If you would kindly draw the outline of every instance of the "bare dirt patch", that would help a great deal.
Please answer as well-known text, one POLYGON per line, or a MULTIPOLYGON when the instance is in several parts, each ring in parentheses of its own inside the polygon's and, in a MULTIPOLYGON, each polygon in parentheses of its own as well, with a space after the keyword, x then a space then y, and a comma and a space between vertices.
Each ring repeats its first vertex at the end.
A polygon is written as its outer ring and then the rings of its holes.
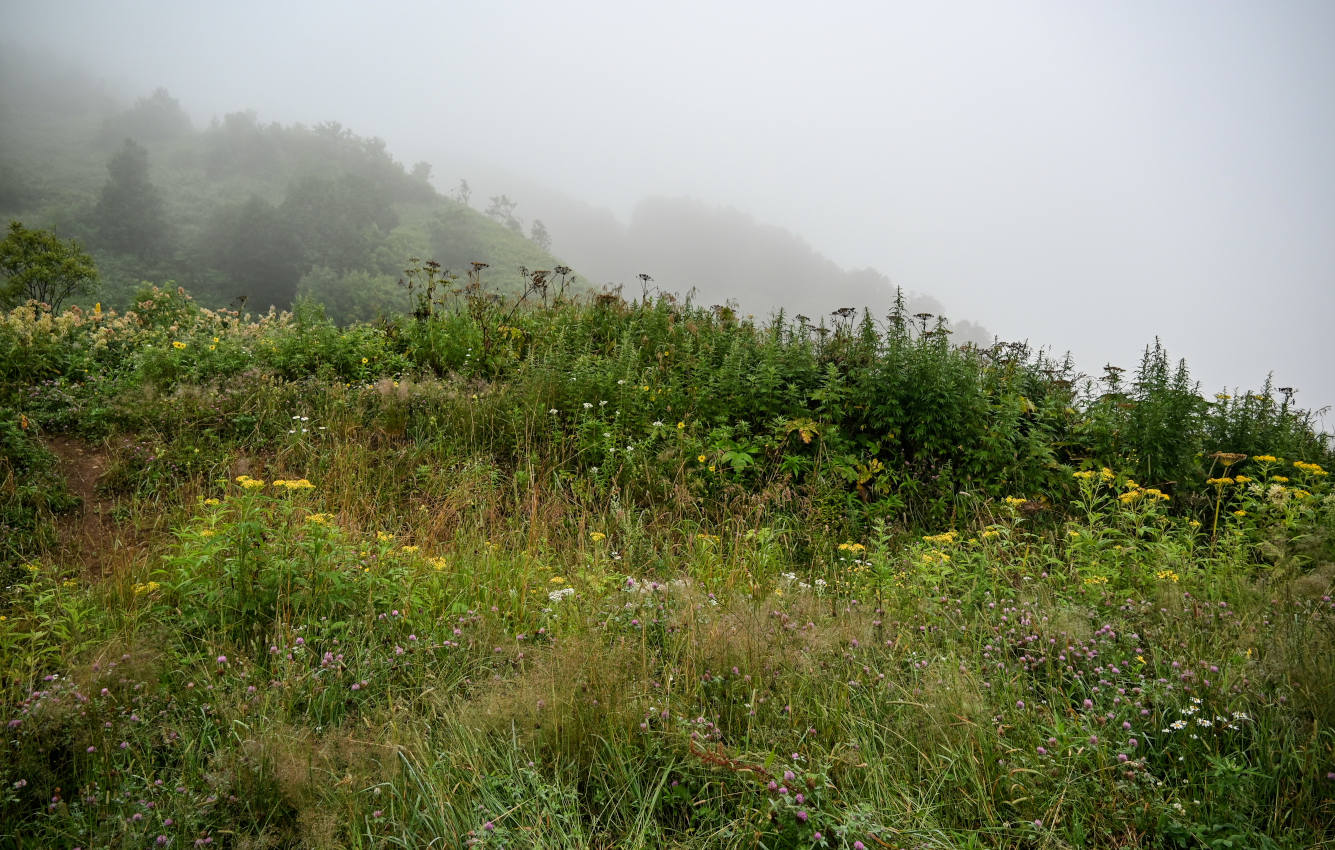
POLYGON ((101 495, 97 485, 109 467, 109 456, 106 450, 66 436, 54 436, 46 442, 47 448, 58 458, 58 469, 69 491, 80 499, 79 507, 58 519, 59 551, 66 557, 80 565, 88 577, 100 577, 108 574, 119 564, 130 563, 141 554, 143 540, 133 525, 118 523, 114 516, 115 500, 101 495))

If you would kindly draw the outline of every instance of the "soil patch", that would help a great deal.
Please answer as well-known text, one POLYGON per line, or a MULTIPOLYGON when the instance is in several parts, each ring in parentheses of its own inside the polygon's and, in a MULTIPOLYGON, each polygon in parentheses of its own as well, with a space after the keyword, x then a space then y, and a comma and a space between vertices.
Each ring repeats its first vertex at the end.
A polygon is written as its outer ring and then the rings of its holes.
POLYGON ((109 456, 105 450, 60 434, 46 441, 46 447, 58 458, 58 469, 69 491, 80 499, 80 506, 57 520, 59 550, 67 558, 78 563, 87 577, 94 578, 105 576, 119 564, 131 563, 142 551, 142 538, 132 525, 117 523, 114 517, 115 500, 99 494, 98 484, 109 466, 109 456))

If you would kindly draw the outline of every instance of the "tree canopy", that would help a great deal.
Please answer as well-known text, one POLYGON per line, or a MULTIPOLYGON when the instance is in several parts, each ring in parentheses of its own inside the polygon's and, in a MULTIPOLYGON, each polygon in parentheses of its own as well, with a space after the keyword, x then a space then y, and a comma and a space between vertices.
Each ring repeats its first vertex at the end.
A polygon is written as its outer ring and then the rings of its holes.
POLYGON ((5 279, 0 286, 0 303, 12 307, 31 299, 45 303, 58 310, 64 301, 73 295, 94 293, 99 285, 99 275, 92 259, 74 239, 63 243, 52 231, 27 229, 18 220, 12 220, 6 237, 0 244, 0 275, 5 279))

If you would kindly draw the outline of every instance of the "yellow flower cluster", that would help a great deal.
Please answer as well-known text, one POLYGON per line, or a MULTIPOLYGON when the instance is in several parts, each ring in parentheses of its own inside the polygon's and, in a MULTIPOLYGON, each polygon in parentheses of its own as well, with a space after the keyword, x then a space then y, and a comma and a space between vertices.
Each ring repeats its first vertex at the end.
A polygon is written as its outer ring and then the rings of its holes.
POLYGON ((1272 455, 1257 455, 1252 458, 1254 461, 1266 463, 1274 463, 1279 461, 1280 459, 1272 455))
POLYGON ((1329 474, 1318 464, 1300 461, 1295 461, 1294 466, 1298 469, 1316 476, 1325 476, 1329 474))
POLYGON ((330 524, 333 518, 331 514, 327 513, 312 513, 306 517, 306 521, 313 524, 325 526, 330 524))
POLYGON ((1001 532, 998 528, 992 527, 988 527, 982 531, 980 536, 985 540, 988 539, 992 539, 1000 536, 1001 532))
POLYGON ((855 552, 853 553, 865 552, 866 548, 864 544, 852 542, 844 542, 837 545, 839 546, 836 548, 840 551, 855 552))
POLYGON ((377 542, 391 542, 396 538, 393 534, 382 531, 378 531, 376 535, 377 542))
POLYGON ((137 583, 133 585, 133 593, 137 596, 146 593, 151 593, 159 589, 160 585, 155 581, 150 581, 146 583, 137 583))
POLYGON ((1007 496, 1004 500, 1007 505, 1014 507, 1018 507, 1027 503, 1028 499, 1023 497, 1007 496))
POLYGON ((708 543, 717 543, 720 539, 718 535, 713 535, 702 533, 698 533, 695 539, 708 543))
POLYGON ((1174 583, 1179 582, 1180 576, 1175 571, 1169 570, 1161 570, 1156 573, 1156 577, 1160 580, 1164 580, 1174 582, 1174 583))
POLYGON ((291 480, 279 479, 272 482, 273 486, 283 488, 290 490, 301 490, 314 489, 314 486, 308 479, 302 478, 301 479, 291 480))
POLYGON ((598 531, 590 532, 590 539, 594 542, 600 542, 606 538, 606 534, 602 532, 598 531))
POLYGON ((204 506, 216 506, 221 504, 220 500, 216 498, 208 498, 203 501, 204 506))
MULTIPOLYGON (((1155 501, 1166 501, 1170 499, 1169 495, 1156 488, 1141 488, 1137 486, 1135 488, 1123 493, 1118 496, 1119 501, 1125 504, 1129 504, 1143 498, 1155 501)), ((1134 482, 1127 482, 1134 486, 1134 482)))
POLYGON ((1103 585, 1108 583, 1109 579, 1105 576, 1092 576, 1084 579, 1084 585, 1103 585))
POLYGON ((1220 487, 1234 483, 1234 479, 1230 477, 1219 477, 1215 478, 1211 478, 1207 480, 1207 484, 1220 487))
POLYGON ((924 536, 922 541, 930 543, 946 545, 957 542, 958 536, 958 531, 951 530, 940 534, 924 536))
POLYGON ((922 554, 921 559, 923 564, 929 566, 935 564, 944 564, 952 560, 947 553, 938 551, 930 551, 922 554))
POLYGON ((174 341, 172 344, 173 348, 180 350, 187 348, 187 343, 179 341, 174 341))
POLYGON ((252 478, 247 475, 241 475, 236 477, 235 481, 245 489, 255 489, 264 487, 266 482, 262 480, 252 478))
POLYGON ((1097 477, 1103 482, 1109 482, 1113 480, 1115 476, 1112 470, 1106 466, 1099 470, 1081 470, 1073 473, 1073 477, 1080 480, 1091 480, 1097 477))

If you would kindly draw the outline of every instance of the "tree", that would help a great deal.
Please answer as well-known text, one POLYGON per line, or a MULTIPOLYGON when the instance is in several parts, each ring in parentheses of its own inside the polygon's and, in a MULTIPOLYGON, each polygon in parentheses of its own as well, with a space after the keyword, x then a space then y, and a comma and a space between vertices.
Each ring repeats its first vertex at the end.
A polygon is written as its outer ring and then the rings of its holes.
POLYGON ((172 140, 188 134, 193 130, 191 121, 176 99, 164 88, 157 88, 150 97, 139 99, 132 108, 104 121, 101 134, 104 142, 113 145, 123 138, 132 138, 141 143, 153 144, 172 140))
POLYGON ((290 306, 296 295, 298 283, 306 267, 302 260, 300 241, 287 219, 278 209, 258 196, 253 195, 245 202, 221 208, 214 214, 202 237, 203 259, 207 265, 224 273, 230 280, 231 292, 219 293, 230 297, 246 295, 250 304, 263 308, 272 305, 284 310, 290 306))
POLYGON ((145 258, 160 256, 165 246, 167 227, 163 200, 148 178, 148 151, 131 139, 126 139, 123 149, 113 156, 108 163, 109 179, 103 190, 96 209, 96 216, 100 241, 111 249, 145 258))
POLYGON ((398 225, 398 216, 392 205, 392 196, 387 188, 367 178, 345 173, 337 177, 328 178, 311 175, 295 181, 288 189, 287 197, 279 208, 289 227, 302 244, 306 268, 321 265, 343 272, 358 268, 377 270, 376 251, 383 245, 387 234, 398 225))
POLYGON ((514 211, 517 207, 517 202, 510 200, 506 194, 490 197, 490 204, 485 214, 502 224, 514 232, 522 234, 522 223, 514 216, 514 211))
POLYGON ((466 180, 461 178, 455 193, 455 199, 465 206, 469 206, 471 194, 471 188, 466 180))
POLYGON ((535 219, 531 226, 530 235, 530 240, 544 251, 550 251, 552 242, 551 237, 543 222, 539 219, 535 219))
POLYGON ((48 304, 56 311, 71 295, 93 293, 99 285, 99 276, 92 259, 74 239, 62 243, 52 231, 27 229, 18 220, 12 220, 6 238, 0 242, 0 275, 5 278, 0 290, 0 302, 11 307, 31 299, 48 304))

